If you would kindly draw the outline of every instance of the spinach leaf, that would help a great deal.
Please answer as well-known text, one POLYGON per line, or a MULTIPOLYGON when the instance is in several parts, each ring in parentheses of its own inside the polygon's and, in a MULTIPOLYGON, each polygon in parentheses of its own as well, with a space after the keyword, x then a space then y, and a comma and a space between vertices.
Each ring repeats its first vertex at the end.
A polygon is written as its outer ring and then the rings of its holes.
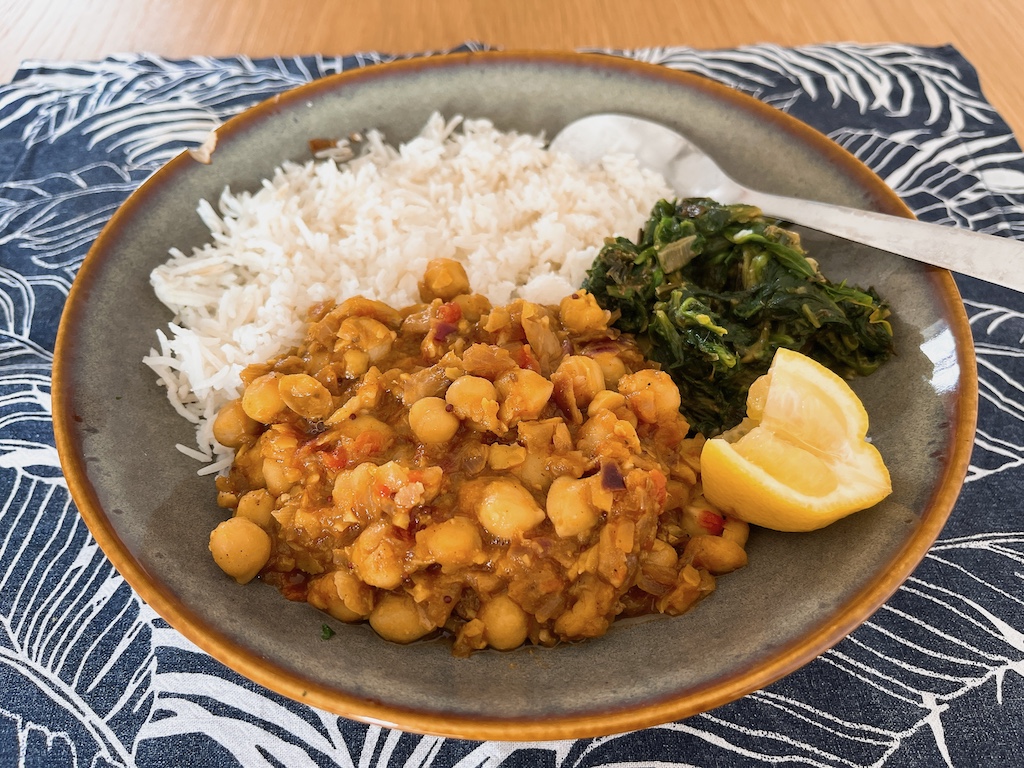
POLYGON ((778 347, 800 350, 845 377, 870 374, 894 353, 889 307, 875 291, 829 282, 802 249, 798 235, 763 217, 759 208, 746 205, 724 205, 702 197, 675 201, 659 200, 635 241, 620 237, 608 240, 590 269, 583 285, 603 307, 616 313, 615 326, 635 336, 644 352, 670 373, 682 392, 682 412, 693 428, 710 437, 736 425, 744 417, 746 393, 751 383, 766 372, 778 347))

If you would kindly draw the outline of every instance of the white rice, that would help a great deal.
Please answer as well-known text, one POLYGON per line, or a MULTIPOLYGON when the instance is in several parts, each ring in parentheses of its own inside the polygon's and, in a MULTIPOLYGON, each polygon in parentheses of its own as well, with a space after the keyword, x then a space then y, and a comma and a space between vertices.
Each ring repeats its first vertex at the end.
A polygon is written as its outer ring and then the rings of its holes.
POLYGON ((177 412, 196 425, 196 446, 178 449, 210 464, 201 471, 213 473, 230 463, 231 453, 212 438, 212 421, 220 407, 240 395, 239 372, 248 364, 265 360, 302 341, 304 312, 314 303, 362 295, 399 307, 418 302, 417 282, 430 258, 451 257, 465 264, 472 287, 498 305, 518 296, 540 303, 555 303, 578 287, 607 235, 634 235, 657 199, 672 195, 661 176, 640 169, 633 157, 609 156, 598 167, 582 168, 568 156, 546 152, 542 138, 498 131, 486 120, 447 121, 435 113, 417 138, 395 149, 379 133, 370 132, 358 157, 342 164, 332 158, 300 164, 284 163, 256 193, 223 191, 216 210, 207 200, 199 201, 198 212, 211 234, 211 241, 187 255, 172 248, 170 260, 152 272, 151 282, 158 298, 175 313, 174 321, 157 333, 158 345, 143 361, 156 372, 177 412))

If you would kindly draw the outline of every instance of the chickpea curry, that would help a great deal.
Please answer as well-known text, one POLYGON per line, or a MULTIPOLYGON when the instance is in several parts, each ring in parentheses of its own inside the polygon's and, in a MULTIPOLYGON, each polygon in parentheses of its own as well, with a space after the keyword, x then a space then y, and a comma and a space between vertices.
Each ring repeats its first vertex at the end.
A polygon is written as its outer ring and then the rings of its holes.
POLYGON ((297 349, 243 371, 244 396, 223 408, 214 422, 215 439, 236 451, 231 470, 217 479, 218 504, 234 513, 211 533, 210 548, 217 565, 242 584, 258 576, 292 600, 305 601, 344 622, 367 621, 384 639, 404 643, 440 633, 453 637, 453 652, 462 657, 482 648, 511 649, 528 642, 546 646, 603 635, 616 618, 652 613, 682 614, 715 588, 715 576, 746 565, 747 523, 719 514, 701 495, 699 460, 703 440, 679 413, 680 393, 670 377, 642 356, 631 337, 609 326, 613 316, 582 290, 549 307, 518 300, 498 308, 473 292, 459 263, 438 258, 430 263, 420 285, 421 304, 399 309, 360 297, 311 308, 305 339, 297 349))

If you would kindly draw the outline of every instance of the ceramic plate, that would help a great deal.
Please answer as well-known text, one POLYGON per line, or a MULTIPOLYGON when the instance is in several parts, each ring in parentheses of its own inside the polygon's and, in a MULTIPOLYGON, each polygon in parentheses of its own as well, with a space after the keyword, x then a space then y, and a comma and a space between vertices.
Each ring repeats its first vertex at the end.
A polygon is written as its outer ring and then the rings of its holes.
POLYGON ((748 546, 750 566, 719 579, 718 591, 683 617, 624 622, 597 641, 454 658, 441 640, 401 647, 385 642, 364 625, 339 625, 331 643, 320 639, 326 616, 259 583, 239 587, 218 570, 207 551, 208 534, 220 518, 212 478, 196 476, 197 465, 173 447, 193 441, 192 427, 176 415, 142 358, 155 343, 155 332, 172 318, 151 292, 147 276, 175 246, 186 252, 209 237, 194 209, 201 198, 215 200, 223 188, 253 189, 283 160, 309 158, 308 141, 378 126, 393 144, 414 137, 432 112, 490 118, 499 128, 553 134, 566 122, 588 113, 615 111, 656 119, 693 137, 739 181, 774 191, 909 216, 895 194, 856 160, 810 128, 745 96, 700 78, 613 57, 568 54, 470 53, 376 66, 321 80, 263 103, 221 127, 211 165, 202 165, 183 153, 158 172, 123 205, 95 243, 78 275, 60 327, 54 374, 54 418, 59 450, 75 501, 103 550, 141 597, 183 634, 230 667, 277 692, 345 716, 415 731, 470 738, 551 739, 621 732, 696 714, 758 689, 815 658, 864 621, 908 576, 939 532, 961 487, 973 439, 977 389, 972 343, 964 310, 950 275, 885 253, 807 233, 808 246, 827 274, 874 286, 894 303, 898 356, 874 376, 854 383, 872 418, 871 436, 891 468, 894 492, 883 504, 810 535, 754 531, 748 546))

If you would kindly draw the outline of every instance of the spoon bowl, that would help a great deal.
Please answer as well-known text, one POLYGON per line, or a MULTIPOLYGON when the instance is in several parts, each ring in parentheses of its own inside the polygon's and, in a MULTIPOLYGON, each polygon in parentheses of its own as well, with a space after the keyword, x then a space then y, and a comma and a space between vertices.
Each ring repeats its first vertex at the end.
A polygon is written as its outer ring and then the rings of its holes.
POLYGON ((605 113, 586 116, 566 125, 550 143, 550 150, 566 153, 585 166, 613 154, 635 154, 641 166, 659 172, 681 197, 709 197, 725 203, 744 203, 758 207, 767 215, 935 266, 964 274, 1019 291, 1024 291, 1024 243, 1015 240, 847 207, 761 192, 739 184, 722 170, 711 156, 684 136, 656 122, 622 114, 605 113))

